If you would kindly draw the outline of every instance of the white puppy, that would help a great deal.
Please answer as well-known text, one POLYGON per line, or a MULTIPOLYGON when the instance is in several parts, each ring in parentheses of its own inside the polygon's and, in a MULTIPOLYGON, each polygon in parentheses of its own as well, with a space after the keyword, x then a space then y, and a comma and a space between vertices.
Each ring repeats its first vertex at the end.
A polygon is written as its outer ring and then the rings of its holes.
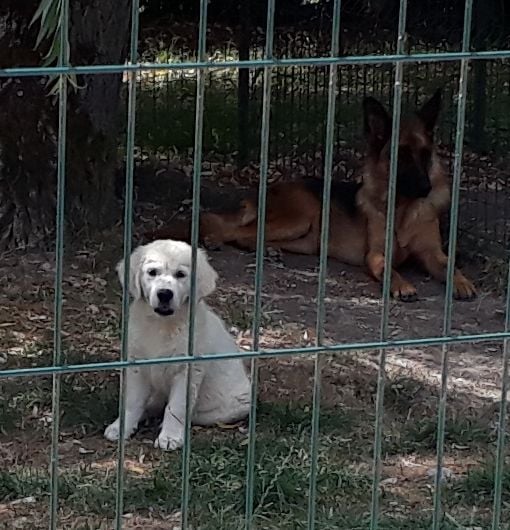
MULTIPOLYGON (((135 249, 131 256, 129 290, 134 300, 130 305, 128 343, 128 359, 143 359, 186 355, 188 351, 188 305, 190 293, 191 247, 187 243, 170 240, 159 240, 135 249)), ((182 363, 127 368, 125 431, 126 439, 133 434, 150 403, 166 405, 161 431, 154 446, 170 451, 183 445, 186 402, 186 365, 182 363)), ((190 406, 192 423, 205 426, 221 422, 235 422, 249 414, 250 403, 250 383, 241 359, 217 361, 201 361, 190 364, 190 406)), ((208 307, 203 299, 215 290, 217 273, 208 262, 206 254, 199 248, 197 259, 196 310, 194 355, 235 352, 239 350, 219 317, 208 307)), ((105 429, 105 437, 113 441, 119 438, 119 418, 105 429)), ((116 267, 122 284, 124 276, 124 264, 121 260, 116 267)))

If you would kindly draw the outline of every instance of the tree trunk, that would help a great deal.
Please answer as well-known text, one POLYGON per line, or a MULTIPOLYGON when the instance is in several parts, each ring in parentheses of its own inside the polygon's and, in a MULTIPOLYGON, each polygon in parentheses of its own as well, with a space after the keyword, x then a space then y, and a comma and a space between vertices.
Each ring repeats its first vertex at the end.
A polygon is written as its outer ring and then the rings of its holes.
MULTIPOLYGON (((74 228, 89 227, 93 230, 109 227, 117 218, 119 213, 115 198, 115 180, 120 124, 125 123, 125 115, 120 113, 122 74, 90 75, 78 77, 78 85, 84 88, 70 94, 70 106, 68 134, 69 140, 69 171, 72 176, 69 180, 67 199, 68 220, 74 228)), ((97 64, 122 64, 126 61, 129 38, 131 0, 74 0, 71 4, 70 43, 72 64, 88 65, 97 64)))
MULTIPOLYGON (((6 248, 37 244, 47 239, 54 225, 55 183, 56 123, 45 92, 45 79, 29 78, 0 78, 0 248, 6 248)), ((36 8, 36 2, 19 2, 15 0, 3 0, 0 6, 0 63, 1 67, 32 66, 40 65, 40 55, 32 51, 36 32, 28 29, 28 23, 36 8)))
MULTIPOLYGON (((57 109, 52 99, 47 96, 46 79, 35 78, 0 79, 0 207, 0 249, 30 246, 47 246, 52 240, 55 224, 56 164, 57 136, 57 109)), ((69 92, 66 179, 66 220, 67 234, 86 228, 94 231, 109 226, 116 218, 114 179, 116 169, 120 108, 121 74, 103 76, 91 75, 78 77, 79 90, 69 92)), ((71 64, 76 65, 123 63, 126 59, 130 15, 129 0, 74 0, 71 4, 70 36, 71 64)), ((42 64, 41 53, 33 51, 38 24, 29 30, 28 24, 37 8, 39 0, 3 0, 0 4, 0 63, 1 67, 33 66, 42 64)))

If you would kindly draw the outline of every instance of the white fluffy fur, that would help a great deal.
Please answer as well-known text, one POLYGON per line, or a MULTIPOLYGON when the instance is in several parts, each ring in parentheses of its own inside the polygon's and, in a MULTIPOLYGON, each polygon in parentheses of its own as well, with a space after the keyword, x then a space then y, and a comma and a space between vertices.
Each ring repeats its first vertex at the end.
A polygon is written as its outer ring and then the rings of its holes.
MULTIPOLYGON (((129 359, 145 359, 188 354, 188 306, 190 286, 191 248, 187 243, 170 240, 159 240, 137 248, 131 255, 129 290, 134 299, 130 306, 128 344, 129 359), (160 290, 172 290, 173 296, 170 301, 162 304, 158 297, 160 290)), ((165 406, 163 424, 154 446, 167 450, 179 448, 183 443, 186 400, 186 366, 179 363, 132 368, 127 369, 125 432, 126 439, 131 436, 150 406, 165 406)), ((250 383, 241 359, 200 362, 190 364, 191 376, 190 391, 192 422, 199 425, 234 422, 247 416, 250 404, 250 383)), ((239 351, 220 318, 208 307, 203 299, 215 290, 217 274, 209 263, 203 250, 199 250, 197 260, 197 289, 195 355, 214 354, 239 351)), ((105 429, 105 438, 116 441, 119 436, 119 418, 105 429)), ((124 280, 124 266, 122 261, 116 266, 120 281, 124 280)))

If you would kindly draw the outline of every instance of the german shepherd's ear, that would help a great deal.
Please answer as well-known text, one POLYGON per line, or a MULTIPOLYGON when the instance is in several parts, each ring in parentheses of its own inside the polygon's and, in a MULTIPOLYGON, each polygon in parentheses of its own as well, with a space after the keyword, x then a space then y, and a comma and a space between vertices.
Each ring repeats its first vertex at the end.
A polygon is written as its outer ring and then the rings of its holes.
POLYGON ((384 107, 379 101, 372 97, 367 97, 363 100, 364 122, 364 132, 370 147, 379 153, 391 136, 391 119, 388 113, 384 107))
POLYGON ((437 121, 438 116, 441 109, 442 97, 442 91, 439 87, 434 94, 421 108, 417 113, 418 116, 425 126, 426 130, 429 134, 432 134, 437 121))

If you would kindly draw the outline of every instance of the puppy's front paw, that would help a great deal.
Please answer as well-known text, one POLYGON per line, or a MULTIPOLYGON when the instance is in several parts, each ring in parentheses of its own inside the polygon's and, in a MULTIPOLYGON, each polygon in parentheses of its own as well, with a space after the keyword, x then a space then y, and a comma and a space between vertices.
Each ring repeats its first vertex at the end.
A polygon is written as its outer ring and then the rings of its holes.
MULTIPOLYGON (((114 422, 107 427, 104 432, 104 437, 110 441, 116 441, 119 439, 120 431, 120 420, 117 418, 114 422)), ((131 435, 133 433, 133 429, 130 429, 126 426, 124 434, 124 439, 128 439, 131 435)))
POLYGON ((154 445, 155 448, 159 448, 163 450, 170 451, 175 450, 182 447, 184 442, 183 433, 174 434, 160 433, 157 439, 155 440, 154 445))
POLYGON ((117 441, 119 438, 119 423, 120 425, 119 419, 118 419, 113 422, 113 423, 106 427, 105 431, 104 432, 104 437, 110 441, 117 441))

